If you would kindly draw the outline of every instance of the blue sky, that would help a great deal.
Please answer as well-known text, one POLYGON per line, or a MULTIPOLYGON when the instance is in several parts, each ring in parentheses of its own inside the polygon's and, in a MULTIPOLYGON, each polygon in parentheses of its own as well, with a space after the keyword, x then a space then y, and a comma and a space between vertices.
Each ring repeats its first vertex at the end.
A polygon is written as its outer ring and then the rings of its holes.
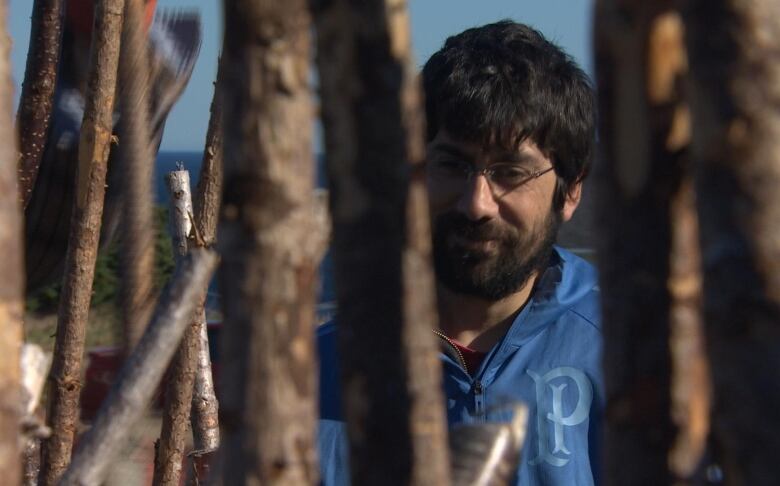
MULTIPOLYGON (((409 0, 412 28, 412 39, 418 66, 441 46, 446 37, 470 27, 509 17, 534 26, 572 55, 588 72, 592 73, 591 34, 591 20, 592 0, 409 0)), ((216 72, 216 63, 221 42, 221 0, 158 0, 158 8, 184 8, 200 10, 203 23, 203 43, 199 59, 189 85, 168 119, 161 150, 202 150, 213 91, 213 82, 216 72)), ((18 93, 23 74, 29 37, 32 0, 10 0, 9 30, 13 40, 12 58, 14 78, 18 93)))

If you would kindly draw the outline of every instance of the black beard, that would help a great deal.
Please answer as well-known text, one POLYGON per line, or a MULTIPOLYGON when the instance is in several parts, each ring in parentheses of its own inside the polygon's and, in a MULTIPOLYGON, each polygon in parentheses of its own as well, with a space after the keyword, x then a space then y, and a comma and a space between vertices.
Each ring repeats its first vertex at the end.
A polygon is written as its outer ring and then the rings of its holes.
POLYGON ((535 272, 543 270, 548 264, 561 222, 560 214, 552 211, 544 221, 541 230, 522 235, 503 229, 494 222, 473 222, 456 211, 439 215, 433 222, 433 249, 434 265, 438 281, 453 292, 478 297, 492 301, 500 300, 520 290, 535 272), (448 245, 451 234, 476 241, 496 240, 498 247, 497 254, 490 255, 461 248, 453 248, 448 245))

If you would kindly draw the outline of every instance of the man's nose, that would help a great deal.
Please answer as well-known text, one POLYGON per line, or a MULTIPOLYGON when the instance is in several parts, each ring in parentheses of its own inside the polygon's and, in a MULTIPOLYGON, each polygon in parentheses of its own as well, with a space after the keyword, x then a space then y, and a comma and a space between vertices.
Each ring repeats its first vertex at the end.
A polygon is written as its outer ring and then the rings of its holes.
POLYGON ((471 220, 478 221, 486 218, 491 219, 498 215, 498 204, 495 198, 489 182, 484 174, 474 174, 467 183, 466 187, 458 200, 457 209, 471 220))

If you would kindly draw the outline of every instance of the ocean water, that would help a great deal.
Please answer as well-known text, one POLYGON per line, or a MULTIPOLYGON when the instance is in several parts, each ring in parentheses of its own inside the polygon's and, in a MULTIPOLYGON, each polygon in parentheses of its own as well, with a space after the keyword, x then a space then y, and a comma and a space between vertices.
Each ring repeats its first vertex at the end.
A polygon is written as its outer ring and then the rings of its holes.
MULTIPOLYGON (((180 163, 190 174, 190 180, 193 191, 197 184, 202 160, 202 151, 161 151, 157 157, 155 169, 155 191, 158 204, 168 204, 169 197, 165 182, 165 175, 169 172, 176 170, 180 163)), ((333 276, 333 264, 328 251, 320 267, 320 286, 318 290, 318 313, 321 319, 326 319, 334 312, 335 290, 333 276)), ((218 298, 219 290, 214 282, 210 289, 210 305, 218 306, 218 298)), ((317 182, 319 187, 324 187, 324 177, 321 163, 318 163, 317 182)))

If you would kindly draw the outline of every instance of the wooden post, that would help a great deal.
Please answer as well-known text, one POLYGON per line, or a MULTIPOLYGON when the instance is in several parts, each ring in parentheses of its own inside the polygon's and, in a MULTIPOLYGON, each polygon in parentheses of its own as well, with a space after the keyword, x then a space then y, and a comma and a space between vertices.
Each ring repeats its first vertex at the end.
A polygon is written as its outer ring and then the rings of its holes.
POLYGON ((693 129, 692 157, 696 171, 703 260, 706 332, 713 379, 712 430, 727 485, 768 485, 777 483, 777 452, 780 448, 780 386, 780 272, 780 90, 780 3, 768 0, 695 0, 687 4, 685 20, 691 67, 693 129))
MULTIPOLYGON (((204 246, 209 247, 215 244, 222 191, 223 165, 223 111, 222 106, 223 64, 220 58, 219 67, 210 110, 211 114, 206 137, 203 159, 194 201, 195 224, 204 246)), ((193 395, 193 410, 191 416, 194 444, 194 463, 208 462, 207 454, 214 452, 218 449, 220 442, 218 406, 213 380, 204 301, 195 317, 199 330, 199 340, 195 387, 193 395), (200 461, 201 456, 205 461, 200 461)), ((199 475, 207 474, 206 470, 200 470, 199 475)))
POLYGON ((311 144, 313 118, 309 69, 311 27, 307 0, 259 0, 248 2, 224 1, 225 20, 224 69, 224 192, 218 244, 223 261, 220 274, 220 286, 225 316, 221 369, 224 392, 220 398, 223 439, 224 484, 304 485, 318 483, 315 447, 316 410, 314 352, 314 298, 319 260, 311 234, 314 229, 313 193, 314 167, 311 144))
POLYGON ((424 123, 417 77, 412 64, 407 7, 404 0, 372 0, 360 3, 338 0, 318 3, 316 16, 319 68, 333 230, 333 245, 338 307, 338 328, 344 412, 350 440, 350 462, 353 484, 390 485, 449 485, 449 465, 438 350, 432 330, 438 327, 434 298, 434 282, 430 260, 430 239, 427 200, 421 167, 425 156, 424 123))
POLYGON ((119 168, 122 174, 123 188, 122 200, 123 210, 120 261, 122 272, 121 288, 122 310, 126 351, 131 350, 143 332, 143 327, 149 320, 155 297, 153 278, 154 265, 153 174, 155 148, 152 144, 148 102, 149 80, 149 69, 146 28, 144 24, 145 0, 127 0, 125 6, 125 16, 119 74, 121 119, 119 127, 119 168))
MULTIPOLYGON (((200 334, 200 327, 196 318, 185 332, 173 361, 165 393, 161 435, 156 449, 153 485, 158 486, 165 485, 178 486, 181 480, 186 436, 189 431, 190 411, 192 407, 193 391, 200 334)), ((167 174, 166 181, 171 198, 171 222, 175 255, 177 259, 183 258, 188 252, 188 237, 192 229, 192 205, 189 172, 180 168, 167 174)), ((199 315, 198 305, 194 315, 199 315)))
POLYGON ((207 284, 217 265, 217 257, 212 251, 196 249, 181 261, 170 283, 166 294, 159 303, 152 319, 138 344, 125 362, 114 385, 98 413, 91 427, 80 440, 71 464, 62 477, 59 485, 93 485, 102 483, 109 467, 119 451, 131 428, 144 413, 186 329, 191 323, 191 318, 203 287, 207 284))
POLYGON ((76 203, 73 210, 58 317, 57 333, 52 368, 50 375, 49 402, 47 420, 53 435, 43 443, 43 457, 39 484, 54 485, 70 461, 71 451, 78 421, 85 334, 91 298, 95 264, 99 242, 107 166, 112 134, 112 119, 122 25, 124 0, 101 0, 96 7, 96 27, 91 50, 85 111, 80 134, 76 203))
POLYGON ((34 187, 48 133, 49 122, 51 116, 61 48, 61 40, 63 24, 63 10, 64 0, 33 0, 31 31, 25 73, 17 116, 17 128, 19 136, 20 159, 19 164, 19 190, 23 208, 27 205, 34 187))
POLYGON ((0 250, 3 256, 0 260, 0 275, 4 276, 0 284, 0 361, 0 476, 10 485, 19 484, 22 476, 20 442, 20 417, 22 410, 22 398, 20 380, 20 356, 22 341, 22 323, 24 308, 23 232, 16 173, 18 155, 12 117, 13 93, 10 58, 11 40, 7 33, 8 3, 3 0, 0 4, 0 229, 0 250))
POLYGON ((602 156, 598 171, 601 242, 599 248, 605 343, 604 364, 607 397, 605 452, 605 484, 656 485, 691 479, 702 458, 707 435, 708 381, 706 364, 701 341, 701 282, 692 175, 685 153, 690 137, 690 121, 684 82, 687 70, 683 25, 675 0, 656 2, 601 0, 596 3, 595 34, 602 156))

